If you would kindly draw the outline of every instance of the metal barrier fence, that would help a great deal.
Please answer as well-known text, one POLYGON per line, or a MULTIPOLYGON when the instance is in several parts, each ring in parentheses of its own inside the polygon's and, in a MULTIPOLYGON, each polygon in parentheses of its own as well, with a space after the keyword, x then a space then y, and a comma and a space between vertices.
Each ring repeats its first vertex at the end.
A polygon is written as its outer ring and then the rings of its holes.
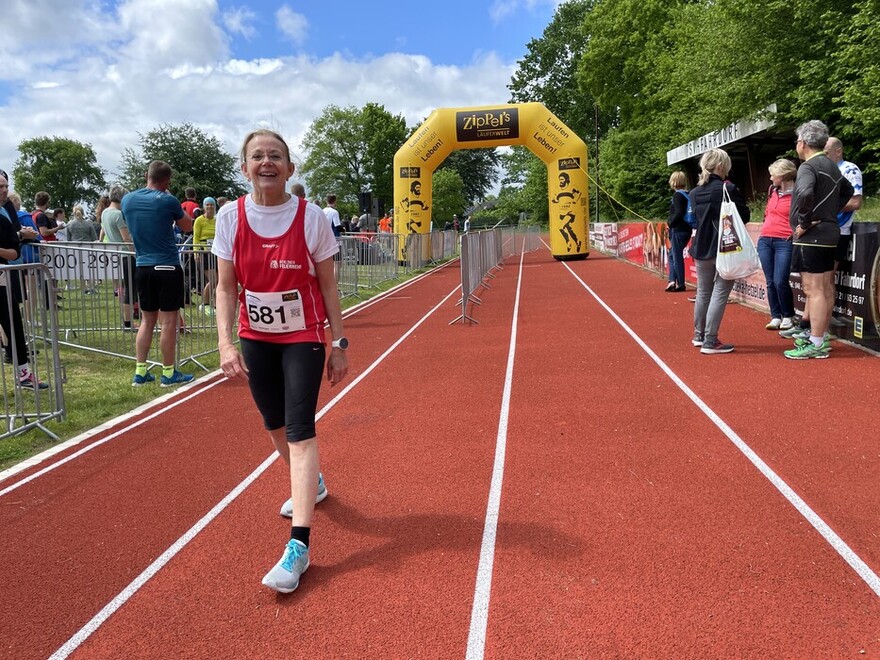
POLYGON ((359 289, 375 287, 385 282, 392 281, 399 278, 402 271, 397 259, 399 236, 394 234, 355 233, 342 235, 337 239, 340 249, 337 259, 337 280, 341 296, 359 296, 359 289))
MULTIPOLYGON (((135 341, 139 315, 134 279, 135 260, 133 251, 123 244, 59 242, 39 244, 41 260, 50 269, 58 291, 58 338, 61 345, 128 360, 135 361, 135 341)), ((206 252, 184 247, 179 252, 185 280, 185 306, 179 313, 176 363, 181 366, 191 362, 207 372, 208 368, 200 359, 217 351, 216 327, 213 316, 213 288, 216 284, 216 260, 206 252)), ((158 342, 155 337, 147 361, 152 366, 161 366, 162 360, 158 342)))
POLYGON ((359 289, 371 289, 386 282, 396 280, 417 270, 438 263, 455 256, 457 251, 457 234, 453 231, 438 231, 425 234, 358 233, 341 235, 337 240, 340 246, 336 269, 338 286, 341 296, 359 296, 359 289))
POLYGON ((63 386, 66 379, 58 351, 56 296, 48 267, 38 264, 0 266, 0 338, 4 351, 4 367, 0 373, 4 426, 0 431, 0 439, 20 434, 35 428, 56 440, 60 439, 44 425, 46 421, 65 418, 63 386))
POLYGON ((522 230, 510 228, 497 228, 489 230, 465 233, 461 237, 461 254, 460 265, 462 294, 459 303, 462 313, 448 324, 463 322, 479 323, 467 313, 467 303, 482 305, 482 300, 475 294, 479 287, 491 288, 486 280, 494 277, 493 270, 501 267, 504 260, 508 257, 524 252, 537 250, 540 245, 540 236, 537 228, 522 230))
MULTIPOLYGON (((61 345, 134 361, 136 329, 139 318, 134 280, 135 263, 133 250, 124 244, 63 242, 37 243, 41 260, 51 273, 51 278, 57 285, 58 301, 57 334, 61 345)), ((455 231, 421 235, 375 234, 347 234, 339 238, 340 251, 335 264, 340 296, 359 296, 360 290, 373 288, 441 260, 455 256, 457 244, 455 231), (402 261, 398 259, 401 239, 408 247, 408 258, 402 261)), ((208 252, 183 245, 179 252, 185 280, 185 307, 181 310, 178 326, 177 365, 194 364, 207 371, 203 358, 217 352, 217 340, 213 304, 213 291, 216 286, 216 258, 208 252)), ((148 360, 151 366, 161 366, 159 342, 154 340, 148 360)))

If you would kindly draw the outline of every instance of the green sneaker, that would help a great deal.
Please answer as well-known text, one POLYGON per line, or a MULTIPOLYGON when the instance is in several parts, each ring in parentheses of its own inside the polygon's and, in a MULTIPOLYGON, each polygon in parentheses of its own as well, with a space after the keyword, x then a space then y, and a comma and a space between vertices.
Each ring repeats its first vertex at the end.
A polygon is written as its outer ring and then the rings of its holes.
MULTIPOLYGON (((819 347, 827 351, 831 351, 833 348, 831 344, 831 336, 827 331, 823 337, 823 344, 819 347)), ((796 348, 804 346, 812 343, 809 337, 797 336, 795 340, 794 344, 796 348)))
POLYGON ((824 359, 829 357, 829 350, 822 345, 817 347, 813 343, 808 341, 807 344, 802 345, 790 350, 784 351, 784 356, 789 359, 799 360, 812 359, 824 359))

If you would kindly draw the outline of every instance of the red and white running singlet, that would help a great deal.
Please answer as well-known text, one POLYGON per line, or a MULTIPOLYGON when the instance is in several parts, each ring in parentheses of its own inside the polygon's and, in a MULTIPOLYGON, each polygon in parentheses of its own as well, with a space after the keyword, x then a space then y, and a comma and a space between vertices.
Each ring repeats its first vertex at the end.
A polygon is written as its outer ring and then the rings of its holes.
POLYGON ((275 343, 325 342, 324 325, 326 314, 317 278, 309 272, 313 264, 305 238, 304 226, 306 203, 299 200, 293 223, 287 232, 280 237, 268 238, 257 235, 249 225, 245 210, 245 196, 238 198, 238 222, 233 243, 233 262, 237 278, 241 286, 240 299, 239 337, 275 343))

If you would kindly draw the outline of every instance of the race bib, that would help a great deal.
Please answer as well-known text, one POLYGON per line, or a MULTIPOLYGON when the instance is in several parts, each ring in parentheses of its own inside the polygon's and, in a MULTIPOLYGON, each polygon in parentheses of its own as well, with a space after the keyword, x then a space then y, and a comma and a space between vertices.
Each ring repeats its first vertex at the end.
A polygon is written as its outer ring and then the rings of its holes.
POLYGON ((305 322, 302 301, 298 290, 294 289, 286 292, 253 292, 245 289, 245 304, 252 330, 268 333, 285 333, 305 330, 305 322))

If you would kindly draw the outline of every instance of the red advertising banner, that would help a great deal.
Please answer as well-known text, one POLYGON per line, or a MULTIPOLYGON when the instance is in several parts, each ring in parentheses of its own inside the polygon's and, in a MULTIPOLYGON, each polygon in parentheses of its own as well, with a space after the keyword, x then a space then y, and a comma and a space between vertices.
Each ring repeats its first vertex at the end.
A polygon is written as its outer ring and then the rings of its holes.
POLYGON ((643 247, 645 239, 645 223, 627 223, 617 225, 617 255, 625 260, 642 265, 644 264, 644 251, 643 247))

